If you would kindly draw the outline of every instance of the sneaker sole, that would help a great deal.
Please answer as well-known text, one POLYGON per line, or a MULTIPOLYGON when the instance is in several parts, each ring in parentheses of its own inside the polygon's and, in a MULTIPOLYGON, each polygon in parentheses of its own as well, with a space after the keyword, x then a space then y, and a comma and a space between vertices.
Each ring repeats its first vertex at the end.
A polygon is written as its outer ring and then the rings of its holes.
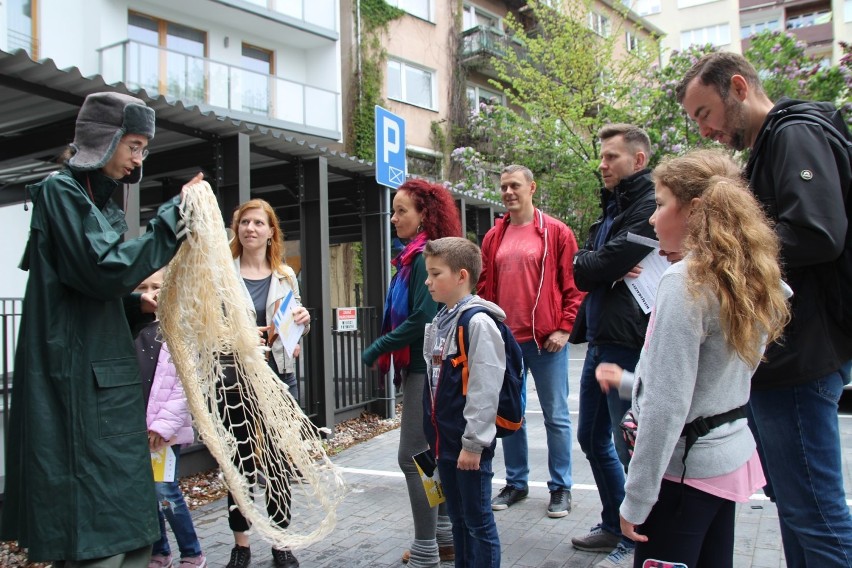
POLYGON ((569 513, 569 511, 561 511, 555 512, 548 511, 547 516, 551 518, 561 518, 567 516, 569 513))
POLYGON ((509 505, 505 504, 492 504, 492 510, 495 511, 500 511, 505 510, 509 508, 509 505))
POLYGON ((579 545, 573 542, 572 541, 572 546, 576 549, 581 551, 590 552, 603 552, 610 553, 615 549, 617 545, 609 547, 599 546, 596 547, 590 546, 579 545))

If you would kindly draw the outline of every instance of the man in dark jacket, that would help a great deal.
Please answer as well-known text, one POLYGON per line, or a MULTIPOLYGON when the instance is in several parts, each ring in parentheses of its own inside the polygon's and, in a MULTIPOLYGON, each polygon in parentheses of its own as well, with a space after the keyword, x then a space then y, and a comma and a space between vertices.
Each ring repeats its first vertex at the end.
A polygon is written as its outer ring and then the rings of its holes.
POLYGON ((792 316, 781 343, 770 346, 754 377, 750 403, 750 418, 768 483, 765 490, 777 504, 787 566, 852 567, 852 517, 845 501, 837 407, 844 383, 839 369, 852 355, 852 336, 842 328, 838 308, 845 299, 838 296, 838 259, 850 249, 848 202, 852 171, 848 153, 828 129, 806 115, 821 116, 842 133, 847 132, 840 113, 831 105, 781 99, 776 105, 767 97, 754 68, 744 57, 730 53, 715 53, 701 58, 687 73, 677 89, 678 99, 689 116, 698 123, 701 135, 739 150, 752 149, 746 172, 752 190, 774 222, 781 244, 781 257, 786 279, 795 293, 791 300, 792 316))
MULTIPOLYGON (((116 93, 97 93, 86 97, 77 119, 72 155, 64 168, 28 188, 33 204, 30 233, 21 267, 29 271, 18 343, 6 458, 7 474, 0 540, 18 540, 34 562, 54 561, 56 567, 147 567, 152 544, 159 536, 156 499, 148 445, 145 409, 136 356, 125 309, 141 314, 140 296, 125 301, 139 282, 171 260, 179 245, 179 195, 162 205, 141 238, 125 241, 121 235, 128 230, 123 213, 110 197, 121 183, 139 183, 149 141, 154 135, 154 111, 138 98, 116 93)), ((150 297, 149 312, 156 306, 150 297)))
POLYGON ((648 220, 655 210, 654 188, 647 165, 650 154, 650 139, 645 131, 633 125, 614 124, 603 127, 598 134, 601 144, 601 162, 599 167, 605 184, 601 192, 602 216, 592 225, 586 246, 574 257, 574 278, 579 289, 588 292, 582 304, 569 341, 575 343, 589 342, 580 384, 580 408, 577 432, 578 441, 590 464, 603 506, 601 521, 589 534, 571 539, 574 547, 581 550, 612 552, 598 567, 632 566, 634 543, 620 536, 619 507, 624 497, 624 472, 630 457, 618 426, 631 401, 622 401, 614 390, 604 394, 595 377, 595 370, 600 363, 614 363, 632 372, 638 360, 648 322, 648 318, 630 292, 622 278, 651 251, 648 247, 627 241, 627 233, 654 238, 654 231, 648 220))

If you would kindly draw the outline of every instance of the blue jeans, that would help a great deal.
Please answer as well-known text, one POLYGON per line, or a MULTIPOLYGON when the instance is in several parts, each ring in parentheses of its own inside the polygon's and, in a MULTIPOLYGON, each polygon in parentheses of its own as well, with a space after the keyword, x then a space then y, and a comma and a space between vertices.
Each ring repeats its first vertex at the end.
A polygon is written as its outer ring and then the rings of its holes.
MULTIPOLYGON (((190 512, 186 504, 178 482, 176 479, 174 482, 159 482, 155 483, 159 506, 160 539, 153 545, 152 554, 167 556, 171 554, 168 538, 166 533, 165 520, 167 519, 176 539, 179 549, 181 558, 191 558, 201 556, 202 550, 196 534, 190 512)), ((176 469, 180 453, 178 446, 172 446, 176 456, 176 469)))
POLYGON ((611 534, 620 535, 619 507, 624 498, 625 470, 629 462, 629 454, 618 424, 632 402, 619 399, 617 390, 611 389, 607 394, 603 393, 595 377, 595 370, 600 363, 614 363, 629 371, 633 371, 639 358, 640 350, 617 345, 589 345, 587 351, 580 383, 579 418, 577 429, 578 442, 590 464, 602 504, 601 528, 611 534))
POLYGON ((480 470, 458 470, 456 460, 438 459, 439 474, 446 499, 447 511, 452 523, 453 541, 455 553, 455 568, 500 568, 501 551, 498 533, 491 506, 491 487, 493 475, 492 460, 480 461, 480 470))
MULTIPOLYGON (((572 485, 571 468, 572 434, 568 406, 568 344, 559 352, 552 353, 543 349, 539 351, 534 341, 528 341, 520 344, 526 369, 532 373, 543 414, 548 448, 549 490, 570 489, 572 485)), ((526 420, 523 425, 516 433, 502 439, 506 471, 507 484, 518 489, 527 489, 529 473, 528 446, 526 420)))
POLYGON ((843 382, 839 371, 805 384, 769 390, 752 391, 749 405, 751 426, 756 439, 767 482, 765 493, 777 504, 782 538, 787 566, 791 568, 817 567, 821 568, 852 567, 852 517, 845 501, 841 449, 837 413, 843 382))

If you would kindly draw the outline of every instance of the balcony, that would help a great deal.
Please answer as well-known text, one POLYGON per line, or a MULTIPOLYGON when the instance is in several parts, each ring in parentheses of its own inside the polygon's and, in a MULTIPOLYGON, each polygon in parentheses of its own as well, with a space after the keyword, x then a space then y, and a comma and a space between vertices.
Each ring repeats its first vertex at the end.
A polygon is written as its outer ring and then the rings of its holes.
POLYGON ((523 50, 522 46, 518 41, 513 40, 500 30, 494 28, 482 26, 476 26, 461 32, 461 63, 469 68, 475 68, 486 76, 496 77, 494 69, 490 62, 492 57, 504 57, 509 50, 523 50))
POLYGON ((340 139, 339 121, 340 95, 336 92, 192 55, 130 40, 98 49, 100 73, 107 83, 123 82, 130 90, 145 89, 149 95, 161 94, 171 101, 181 101, 185 106, 193 105, 238 119, 292 131, 335 139, 340 139))

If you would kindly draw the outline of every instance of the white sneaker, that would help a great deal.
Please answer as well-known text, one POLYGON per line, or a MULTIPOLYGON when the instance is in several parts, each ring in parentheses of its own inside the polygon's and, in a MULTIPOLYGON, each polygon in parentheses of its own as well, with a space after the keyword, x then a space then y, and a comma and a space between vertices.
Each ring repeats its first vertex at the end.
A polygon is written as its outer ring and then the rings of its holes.
POLYGON ((634 548, 627 548, 623 543, 619 543, 615 549, 603 560, 596 564, 594 568, 628 568, 633 566, 634 554, 634 548))

